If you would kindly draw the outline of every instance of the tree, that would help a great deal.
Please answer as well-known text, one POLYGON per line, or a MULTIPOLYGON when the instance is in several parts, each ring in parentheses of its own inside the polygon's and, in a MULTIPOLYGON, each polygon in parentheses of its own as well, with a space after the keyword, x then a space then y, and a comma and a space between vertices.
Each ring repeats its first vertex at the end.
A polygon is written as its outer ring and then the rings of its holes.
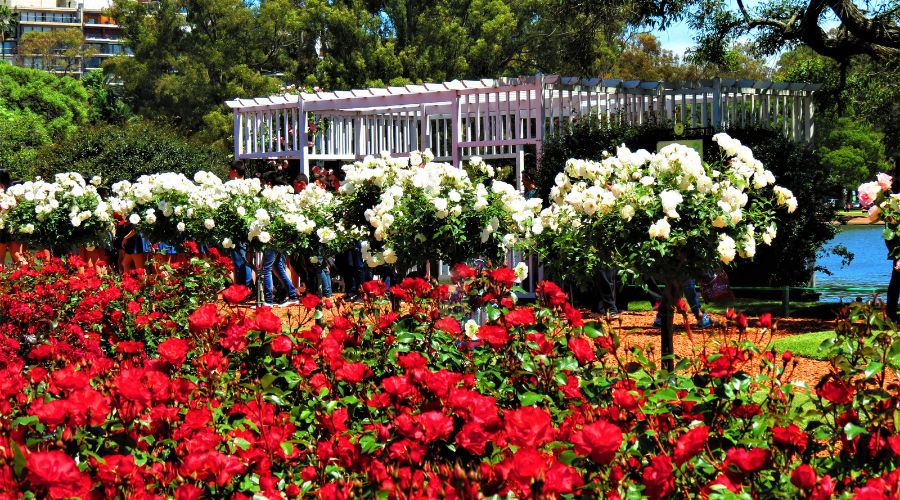
POLYGON ((721 46, 729 40, 751 33, 756 33, 755 45, 764 54, 774 54, 786 47, 804 45, 821 55, 832 59, 842 65, 848 64, 857 56, 868 56, 880 61, 888 61, 900 57, 900 7, 896 0, 865 2, 863 8, 852 0, 772 0, 750 8, 745 0, 736 0, 737 9, 729 9, 724 2, 695 2, 691 16, 694 26, 701 30, 700 46, 705 58, 715 61, 721 57, 721 46), (835 19, 840 25, 829 30, 828 23, 835 19))
POLYGON ((9 37, 13 37, 15 32, 14 29, 17 23, 17 16, 7 5, 0 5, 0 43, 4 42, 9 37))
POLYGON ((52 141, 63 142, 72 136, 77 127, 88 119, 88 94, 78 81, 68 77, 58 77, 43 71, 19 67, 0 61, 0 167, 9 169, 19 177, 30 177, 33 159, 37 148, 52 141))
POLYGON ((85 39, 81 30, 74 29, 54 30, 46 32, 38 32, 34 31, 26 33, 21 37, 18 47, 20 60, 26 57, 30 58, 30 67, 47 71, 60 72, 65 75, 72 73, 80 73, 83 59, 91 56, 96 53, 95 49, 85 46, 85 39))
POLYGON ((885 155, 885 150, 882 140, 882 134, 875 131, 871 125, 865 122, 844 117, 837 120, 820 142, 819 149, 823 164, 829 168, 833 183, 851 189, 868 180, 875 177, 877 173, 889 170, 885 155))

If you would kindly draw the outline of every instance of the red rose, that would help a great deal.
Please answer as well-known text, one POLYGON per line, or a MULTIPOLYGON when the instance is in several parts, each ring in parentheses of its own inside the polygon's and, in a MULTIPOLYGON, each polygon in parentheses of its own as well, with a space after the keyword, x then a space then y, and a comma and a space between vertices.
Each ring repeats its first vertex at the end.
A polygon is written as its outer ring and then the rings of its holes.
POLYGON ((572 326, 577 327, 581 327, 585 325, 581 311, 574 307, 567 302, 563 304, 563 311, 565 316, 572 326))
POLYGON ((435 329, 448 333, 452 335, 458 335, 462 333, 462 329, 458 321, 450 316, 445 316, 440 319, 434 324, 435 329))
POLYGON ((479 422, 471 421, 466 423, 456 435, 455 440, 458 445, 472 453, 479 456, 485 453, 486 444, 490 441, 493 441, 491 434, 485 431, 484 427, 479 422))
POLYGON ((771 313, 765 313, 759 316, 759 320, 760 324, 763 328, 772 329, 773 325, 773 319, 771 313))
POLYGON ((785 351, 782 355, 782 360, 784 364, 786 364, 790 362, 793 358, 792 352, 790 351, 785 351))
POLYGON ((574 445, 574 451, 583 456, 589 456, 596 464, 603 465, 611 463, 623 441, 623 434, 620 428, 615 425, 604 420, 601 420, 585 426, 580 430, 573 434, 571 441, 574 445))
POLYGON ((145 348, 144 343, 140 341, 121 341, 116 346, 116 350, 118 353, 135 354, 144 352, 145 348))
POLYGON ((189 326, 191 333, 198 333, 203 332, 213 327, 219 321, 218 312, 214 304, 204 304, 188 317, 189 326))
POLYGON ((565 293, 554 283, 547 281, 543 281, 538 284, 536 291, 537 295, 549 306, 560 306, 566 303, 568 299, 565 293))
POLYGON ((812 490, 816 485, 818 479, 814 468, 807 464, 801 464, 792 472, 790 480, 793 485, 800 489, 807 490, 812 490))
POLYGON ((489 325, 482 325, 478 331, 478 338, 486 342, 491 346, 495 348, 501 348, 509 342, 510 338, 507 330, 501 326, 489 325))
POLYGON ((680 466, 699 453, 707 443, 709 435, 709 428, 705 425, 691 429, 677 440, 674 453, 675 465, 680 466))
POLYGON ((341 381, 353 384, 359 383, 366 378, 373 375, 372 371, 365 363, 359 362, 354 363, 344 363, 339 369, 335 371, 335 379, 341 381))
POLYGON ((271 341, 270 346, 272 352, 277 355, 285 354, 290 353, 293 349, 293 343, 289 336, 283 335, 279 335, 271 341))
POLYGON ((672 463, 671 459, 665 455, 660 455, 651 459, 651 464, 643 469, 642 482, 646 488, 644 492, 650 499, 656 499, 665 498, 674 491, 674 481, 672 463))
POLYGON ((557 495, 573 492, 584 484, 581 474, 573 467, 554 461, 549 470, 545 473, 543 493, 555 494, 557 495))
POLYGON ((188 343, 184 340, 179 338, 170 338, 160 343, 157 347, 157 351, 161 359, 162 359, 171 366, 177 367, 184 363, 189 347, 188 343))
POLYGON ((28 472, 28 479, 32 485, 48 491, 50 497, 61 498, 86 496, 91 484, 90 478, 82 473, 78 468, 73 458, 61 451, 54 450, 45 452, 31 452, 26 459, 26 465, 28 472))
POLYGON ((511 311, 504 316, 504 319, 507 325, 511 327, 520 326, 529 326, 535 324, 536 320, 532 308, 524 308, 511 311))
POLYGON ((314 294, 306 293, 301 299, 301 303, 303 307, 307 309, 312 310, 317 308, 321 301, 320 297, 314 294))
POLYGON ((735 321, 737 326, 740 330, 744 330, 747 328, 748 324, 748 320, 745 314, 741 313, 735 317, 735 321))
POLYGON ((508 267, 491 270, 489 274, 490 279, 505 288, 510 288, 515 283, 518 278, 514 270, 508 267))
POLYGON ((772 427, 772 433, 775 443, 783 448, 792 448, 802 453, 806 449, 808 442, 808 435, 800 429, 796 424, 791 423, 786 427, 772 427))
POLYGON ((255 318, 255 329, 264 332, 272 334, 279 333, 282 331, 282 326, 281 319, 273 313, 272 313, 270 308, 266 307, 261 307, 256 310, 255 318))
POLYGON ((505 424, 505 431, 508 443, 518 447, 534 447, 553 440, 555 434, 555 430, 552 425, 550 415, 542 409, 534 406, 527 406, 518 409, 505 412, 504 416, 505 424))
POLYGON ((197 486, 190 484, 182 484, 175 490, 175 500, 200 500, 204 495, 204 490, 197 486))
POLYGON ((251 292, 249 288, 243 285, 235 284, 224 290, 222 294, 224 299, 231 304, 238 304, 244 301, 250 296, 251 292))
POLYGON ((374 280, 362 284, 362 291, 365 296, 372 298, 382 296, 386 293, 387 289, 386 285, 383 281, 379 280, 374 280))
POLYGON ((726 468, 730 468, 744 474, 755 472, 765 467, 769 460, 769 451, 761 448, 753 448, 748 450, 743 448, 732 448, 727 451, 725 463, 726 468))
POLYGON ((547 467, 548 457, 537 450, 533 448, 524 448, 519 450, 511 457, 497 465, 497 467, 509 486, 518 497, 527 497, 531 496, 531 486, 534 480, 539 479, 545 472, 547 467))
POLYGON ((446 440, 450 435, 454 428, 453 418, 446 415, 441 412, 435 411, 430 411, 420 414, 416 418, 423 431, 423 440, 427 443, 437 440, 446 440))
POLYGON ((568 343, 568 346, 579 363, 580 365, 584 365, 596 359, 593 347, 593 342, 587 338, 579 337, 571 337, 568 343))
POLYGON ((853 389, 848 386, 842 381, 830 378, 827 382, 818 388, 817 387, 816 393, 819 397, 823 398, 835 404, 849 404, 853 399, 853 389))
POLYGON ((463 263, 458 264, 454 265, 451 271, 451 278, 456 281, 473 278, 475 277, 476 273, 475 269, 463 263))

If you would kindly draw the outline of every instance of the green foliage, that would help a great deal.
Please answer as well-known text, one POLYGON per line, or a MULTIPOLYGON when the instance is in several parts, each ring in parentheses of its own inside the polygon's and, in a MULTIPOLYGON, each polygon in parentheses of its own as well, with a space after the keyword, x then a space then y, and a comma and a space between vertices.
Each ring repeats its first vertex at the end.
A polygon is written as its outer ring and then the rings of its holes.
POLYGON ((83 32, 75 27, 66 29, 54 29, 50 31, 31 31, 23 34, 20 39, 18 45, 19 54, 28 54, 33 68, 56 71, 65 75, 78 73, 81 69, 83 59, 95 54, 97 50, 86 45, 83 32))
POLYGON ((31 162, 35 156, 35 149, 52 141, 65 141, 72 135, 78 125, 86 121, 89 113, 88 94, 79 82, 67 77, 60 78, 39 70, 23 68, 0 62, 0 168, 8 168, 15 176, 27 177, 30 172, 31 162))
POLYGON ((790 336, 773 341, 772 346, 777 352, 782 353, 789 350, 793 355, 797 355, 813 359, 822 360, 828 360, 829 353, 820 349, 824 341, 831 342, 835 337, 835 333, 832 329, 827 331, 815 332, 790 336))
POLYGON ((132 115, 130 108, 121 98, 110 84, 110 77, 101 69, 86 72, 81 79, 82 84, 87 92, 90 105, 90 122, 95 124, 103 122, 112 123, 122 123, 132 115))
POLYGON ((829 126, 828 132, 822 138, 819 144, 819 151, 822 157, 822 163, 829 168, 833 181, 837 184, 852 188, 872 178, 879 172, 883 172, 889 169, 885 156, 885 150, 882 141, 882 134, 874 131, 871 125, 849 118, 839 118, 829 126))
POLYGON ((86 126, 74 137, 67 141, 42 148, 39 153, 35 174, 48 178, 56 173, 72 171, 80 173, 88 178, 98 174, 106 181, 132 180, 141 175, 162 172, 184 173, 190 177, 195 171, 206 170, 223 177, 227 172, 228 158, 224 153, 187 140, 169 127, 142 121, 127 124, 123 126, 108 125, 86 126))

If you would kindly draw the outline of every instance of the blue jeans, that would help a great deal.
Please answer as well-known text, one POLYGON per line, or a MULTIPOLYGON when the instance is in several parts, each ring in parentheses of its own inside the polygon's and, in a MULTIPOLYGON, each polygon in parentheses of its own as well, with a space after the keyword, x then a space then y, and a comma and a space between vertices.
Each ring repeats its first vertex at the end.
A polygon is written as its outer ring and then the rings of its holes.
MULTIPOLYGON (((692 279, 684 282, 684 297, 688 305, 695 316, 700 317, 702 311, 698 292, 695 285, 695 281, 692 279)), ((657 316, 660 316, 662 311, 668 306, 665 299, 665 294, 663 294, 658 311, 657 316)))
POLYGON ((272 276, 273 266, 279 277, 283 281, 287 289, 289 299, 297 299, 297 291, 287 273, 285 265, 285 260, 282 254, 274 250, 266 250, 264 254, 262 269, 262 274, 265 303, 273 303, 273 283, 272 276))
POLYGON ((319 256, 319 263, 313 265, 313 272, 318 282, 316 285, 318 289, 313 291, 317 294, 323 297, 332 297, 332 284, 330 275, 327 265, 323 259, 319 256))
POLYGON ((253 289, 252 268, 247 260, 246 253, 247 251, 245 243, 241 243, 231 251, 231 258, 234 266, 235 284, 245 285, 252 290, 253 289))

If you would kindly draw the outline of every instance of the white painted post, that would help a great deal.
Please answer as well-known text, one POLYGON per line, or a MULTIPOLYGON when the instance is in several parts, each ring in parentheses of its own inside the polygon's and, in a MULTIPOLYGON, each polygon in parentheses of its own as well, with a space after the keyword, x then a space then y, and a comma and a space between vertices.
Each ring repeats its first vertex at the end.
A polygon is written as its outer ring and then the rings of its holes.
POLYGON ((721 79, 717 77, 713 79, 712 98, 712 128, 716 131, 720 131, 722 127, 721 104, 722 95, 721 90, 721 79))
POLYGON ((308 115, 304 109, 304 102, 300 99, 298 103, 299 111, 298 116, 299 116, 301 123, 298 124, 298 133, 300 169, 303 174, 308 176, 310 175, 309 164, 309 157, 310 149, 308 146, 308 115))
POLYGON ((461 97, 458 91, 453 94, 454 95, 451 108, 451 135, 450 139, 451 155, 451 162, 455 167, 460 167, 459 156, 459 143, 461 138, 460 123, 460 115, 461 97))
POLYGON ((235 109, 233 113, 233 134, 234 138, 233 157, 234 160, 238 160, 240 158, 242 142, 241 118, 241 114, 238 109, 235 109))
POLYGON ((814 122, 813 118, 814 114, 814 103, 811 92, 807 91, 805 98, 805 141, 812 143, 814 138, 814 122))

